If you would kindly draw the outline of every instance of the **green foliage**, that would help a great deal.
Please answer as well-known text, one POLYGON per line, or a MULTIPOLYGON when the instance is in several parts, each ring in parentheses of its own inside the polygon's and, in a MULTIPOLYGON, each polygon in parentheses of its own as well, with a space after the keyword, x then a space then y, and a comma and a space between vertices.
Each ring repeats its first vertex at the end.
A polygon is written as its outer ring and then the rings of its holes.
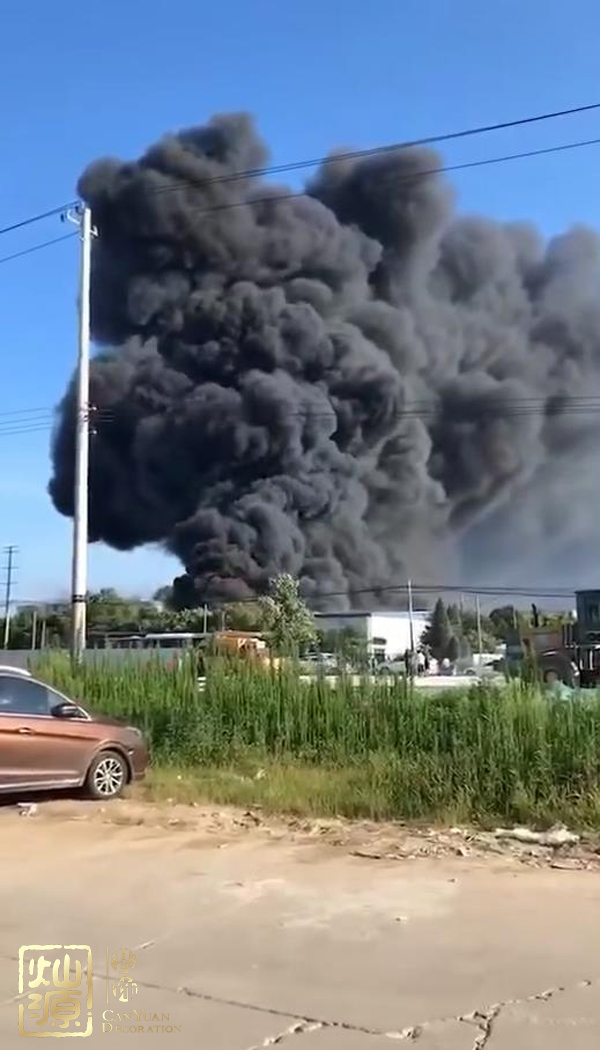
POLYGON ((450 622, 446 608, 442 599, 439 598, 436 603, 429 623, 422 636, 422 644, 428 647, 436 660, 441 661, 445 657, 451 632, 450 622))
POLYGON ((456 635, 452 634, 449 639, 446 651, 446 656, 450 663, 454 665, 460 654, 460 648, 459 641, 456 635))
POLYGON ((301 791, 311 791, 312 809, 382 817, 465 820, 598 822, 600 792, 600 694, 591 693, 568 704, 519 681, 500 687, 479 683, 468 689, 431 693, 415 690, 404 680, 363 680, 357 685, 343 677, 334 688, 320 678, 302 682, 292 667, 277 673, 243 662, 215 660, 208 664, 205 690, 200 692, 192 659, 171 670, 161 662, 103 658, 74 669, 66 657, 56 656, 37 667, 39 675, 99 711, 139 725, 148 734, 154 763, 195 770, 199 777, 205 769, 231 771, 231 782, 245 782, 249 802, 260 797, 250 778, 261 767, 287 785, 279 794, 289 808, 300 809, 307 804, 301 791))
MULTIPOLYGON (((464 608, 461 610, 459 606, 453 604, 448 606, 447 610, 452 629, 459 639, 459 648, 463 656, 462 649, 466 646, 471 653, 479 651, 479 638, 476 612, 471 609, 464 608)), ((497 638, 494 631, 494 625, 488 616, 481 615, 481 643, 483 652, 494 652, 497 647, 497 638)))
POLYGON ((443 601, 440 597, 436 603, 429 623, 422 637, 422 645, 427 646, 435 659, 440 662, 448 656, 449 643, 453 633, 447 611, 443 601))
POLYGON ((507 605, 493 609, 490 613, 489 618, 493 634, 504 643, 516 633, 527 625, 527 617, 520 611, 511 605, 507 605))
MULTIPOLYGON (((65 605, 63 609, 46 612, 41 608, 37 610, 36 619, 36 648, 40 647, 43 634, 46 647, 60 648, 69 645, 71 615, 69 606, 65 605)), ((34 625, 34 607, 20 608, 11 618, 9 629, 8 648, 15 649, 30 649, 32 644, 34 625)), ((4 637, 4 618, 0 622, 0 636, 4 637)))
POLYGON ((331 653, 340 658, 341 662, 358 671, 366 670, 370 667, 371 661, 367 639, 351 627, 347 626, 337 630, 317 630, 317 645, 320 652, 325 653, 331 653))
MULTIPOLYGON (((202 608, 175 610, 168 607, 161 609, 152 602, 139 599, 122 597, 113 589, 107 588, 89 595, 87 610, 88 641, 91 646, 105 635, 113 633, 172 632, 199 632, 216 629, 219 625, 218 617, 211 612, 204 613, 202 608)), ((45 622, 45 638, 47 647, 69 647, 71 614, 69 603, 61 607, 52 607, 51 611, 46 611, 42 605, 37 609, 37 645, 40 646, 42 622, 45 622)), ((11 648, 22 649, 31 647, 33 608, 23 608, 11 620, 9 644, 11 648)))
POLYGON ((209 612, 205 613, 203 608, 196 608, 176 611, 169 614, 154 618, 155 625, 154 630, 165 632, 189 632, 200 633, 207 629, 208 631, 217 629, 218 624, 215 615, 209 612))
POLYGON ((265 636, 272 651, 281 654, 299 654, 316 641, 316 631, 314 617, 299 594, 299 585, 297 580, 289 574, 282 574, 273 581, 271 596, 260 599, 261 621, 261 629, 265 636))
POLYGON ((227 629, 248 632, 258 632, 261 628, 261 609, 258 602, 234 602, 227 604, 224 608, 225 624, 227 629))

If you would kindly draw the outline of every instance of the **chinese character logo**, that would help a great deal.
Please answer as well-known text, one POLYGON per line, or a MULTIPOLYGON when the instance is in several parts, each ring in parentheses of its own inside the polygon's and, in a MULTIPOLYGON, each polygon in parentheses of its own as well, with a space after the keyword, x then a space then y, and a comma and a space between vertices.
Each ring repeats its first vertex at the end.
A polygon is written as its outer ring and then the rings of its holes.
POLYGON ((138 992, 138 986, 128 975, 131 970, 135 968, 137 959, 134 953, 128 949, 123 948, 111 955, 111 966, 120 975, 119 979, 115 980, 112 987, 113 995, 120 1001, 126 1003, 130 1001, 138 992))
POLYGON ((26 1001, 19 1004, 19 1035, 27 1037, 44 1037, 87 1036, 92 1034, 92 954, 89 946, 75 945, 32 945, 21 947, 19 953, 19 994, 27 996, 26 1001))

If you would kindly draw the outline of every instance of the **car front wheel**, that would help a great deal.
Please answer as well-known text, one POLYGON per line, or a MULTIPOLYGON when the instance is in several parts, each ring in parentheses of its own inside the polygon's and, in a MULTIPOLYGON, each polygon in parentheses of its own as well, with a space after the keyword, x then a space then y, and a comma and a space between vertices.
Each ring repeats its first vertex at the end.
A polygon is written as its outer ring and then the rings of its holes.
POLYGON ((86 778, 85 786, 86 794, 95 799, 109 799, 118 797, 121 793, 128 780, 128 773, 126 763, 122 756, 114 751, 105 751, 97 755, 91 765, 86 778))

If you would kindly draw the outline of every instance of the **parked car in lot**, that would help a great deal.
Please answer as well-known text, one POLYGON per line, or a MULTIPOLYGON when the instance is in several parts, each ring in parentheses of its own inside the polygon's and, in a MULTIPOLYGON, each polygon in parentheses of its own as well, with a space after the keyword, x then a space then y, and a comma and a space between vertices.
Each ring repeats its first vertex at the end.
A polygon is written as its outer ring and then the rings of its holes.
POLYGON ((0 793, 18 793, 49 789, 83 787, 90 796, 97 799, 116 798, 129 781, 143 777, 147 767, 148 755, 144 738, 138 729, 109 718, 92 714, 84 707, 31 676, 28 672, 0 666, 0 793))

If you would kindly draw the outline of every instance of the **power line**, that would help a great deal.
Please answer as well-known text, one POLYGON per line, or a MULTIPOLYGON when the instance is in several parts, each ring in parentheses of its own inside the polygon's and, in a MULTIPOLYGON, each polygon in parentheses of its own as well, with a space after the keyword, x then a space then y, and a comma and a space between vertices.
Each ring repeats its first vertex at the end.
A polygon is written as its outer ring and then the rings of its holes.
MULTIPOLYGON (((0 437, 7 436, 14 436, 51 430, 58 422, 55 411, 51 410, 30 418, 12 419, 0 419, 0 437)), ((89 418, 92 429, 96 422, 110 422, 114 418, 111 410, 91 410, 89 418)))
POLYGON ((13 416, 20 416, 36 414, 47 414, 53 410, 51 406, 46 406, 42 408, 28 408, 5 411, 0 411, 0 417, 13 416))
MULTIPOLYGON (((411 587, 414 595, 450 594, 486 598, 512 597, 550 599, 566 599, 575 597, 575 590, 567 588, 543 588, 536 586, 511 588, 503 585, 493 586, 486 585, 478 586, 462 584, 420 584, 412 582, 411 587)), ((316 599, 396 592, 408 595, 408 583, 392 585, 381 585, 324 592, 315 592, 305 595, 305 600, 310 601, 316 599)), ((18 605, 70 605, 67 597, 59 599, 18 599, 18 605)), ((229 600, 235 604, 254 603, 264 595, 258 594, 254 596, 229 600)))
MULTIPOLYGON (((582 148, 600 144, 600 138, 593 138, 536 150, 526 151, 462 163, 440 166, 402 174, 395 176, 398 182, 407 182, 432 175, 452 172, 487 166, 582 148)), ((288 200, 314 197, 309 191, 297 191, 283 194, 268 194, 260 197, 191 209, 198 214, 205 214, 254 205, 280 203, 288 200)), ((189 183, 185 185, 189 188, 189 183)))
POLYGON ((28 248, 4 257, 0 258, 0 264, 6 263, 13 260, 33 253, 45 248, 78 236, 77 232, 73 232, 32 246, 28 248))
MULTIPOLYGON (((389 416, 389 420, 434 420, 438 417, 461 423, 523 418, 560 418, 564 416, 583 416, 600 413, 600 397, 578 398, 562 398, 559 403, 553 404, 551 399, 505 399, 501 401, 492 401, 479 405, 466 404, 446 405, 442 402, 407 402, 405 407, 389 416)), ((54 410, 41 410, 39 415, 28 418, 0 418, 0 436, 12 436, 51 429, 59 421, 54 410)), ((302 418, 312 421, 323 419, 336 421, 343 424, 344 418, 333 408, 328 411, 313 411, 309 409, 285 412, 285 418, 302 418)), ((114 408, 91 408, 90 425, 115 423, 117 416, 114 408)))
POLYGON ((24 418, 16 418, 0 419, 0 432, 5 428, 9 428, 34 425, 40 423, 48 421, 49 422, 53 417, 53 413, 49 412, 44 412, 44 413, 24 418))
MULTIPOLYGON (((442 594, 465 595, 484 598, 521 598, 566 599, 574 597, 575 590, 532 587, 479 586, 452 584, 419 584, 412 581, 411 588, 413 596, 429 596, 442 594)), ((315 591, 305 593, 304 598, 308 602, 331 598, 340 598, 371 595, 396 594, 408 597, 409 583, 390 585, 377 585, 323 592, 315 591)), ((231 600, 239 604, 254 603, 264 595, 257 594, 254 596, 231 600)))
POLYGON ((49 217, 52 217, 65 211, 69 208, 77 205, 78 201, 72 201, 41 213, 39 213, 0 229, 0 235, 11 232, 49 217))
MULTIPOLYGON (((539 409, 545 411, 548 404, 554 397, 557 401, 557 409, 564 407, 600 409, 600 394, 582 395, 565 395, 556 394, 545 397, 520 397, 514 396, 491 399, 485 403, 488 407, 504 410, 514 405, 526 409, 539 409)), ((403 415, 409 412, 433 411, 439 406, 439 402, 424 398, 407 400, 399 414, 403 415)), ((57 406, 49 405, 42 407, 13 410, 0 412, 0 417, 17 415, 39 415, 46 416, 54 414, 57 406)), ((96 405, 90 405, 90 417, 105 416, 114 416, 115 406, 104 407, 96 405)), ((310 408, 290 414, 306 415, 316 415, 310 408)), ((334 413, 333 408, 327 412, 319 413, 328 416, 334 413)), ((456 407, 463 407, 459 402, 456 407)), ((0 419, 0 426, 4 422, 0 419)), ((24 423, 29 422, 25 418, 24 423)))
POLYGON ((52 429, 52 423, 46 423, 35 426, 11 429, 4 430, 0 430, 0 437, 13 436, 17 436, 47 431, 52 429))
MULTIPOLYGON (((391 421, 395 419, 429 419, 437 417, 454 418, 459 422, 474 422, 480 419, 542 417, 559 417, 563 415, 583 415, 600 412, 600 401, 585 403, 571 403, 552 404, 551 399, 534 404, 520 406, 516 398, 514 408, 510 401, 500 402, 491 402, 480 406, 468 404, 445 405, 443 401, 431 403, 420 408, 413 407, 409 404, 404 408, 385 417, 391 421)), ((344 422, 344 413, 332 408, 327 411, 313 411, 309 409, 294 411, 285 411, 285 419, 294 418, 304 418, 311 421, 322 419, 344 422)), ((96 416, 99 421, 111 422, 115 419, 114 411, 96 416)), ((252 424, 252 418, 246 420, 252 424)), ((375 413, 374 422, 378 421, 375 413)))
MULTIPOLYGON (((45 417, 53 415, 56 411, 56 405, 49 405, 41 407, 16 409, 17 410, 0 411, 0 427, 4 422, 11 423, 13 419, 6 419, 2 417, 44 416, 45 417)), ((113 409, 90 405, 90 414, 106 415, 112 413, 113 409)), ((26 423, 30 420, 26 418, 21 420, 14 421, 26 423)))
MULTIPOLYGON (((195 187, 285 173, 323 165, 335 164, 341 161, 360 159, 394 152, 419 146, 432 145, 525 125, 542 122, 562 117, 600 109, 600 102, 591 104, 493 124, 476 126, 471 128, 428 136, 365 149, 328 154, 314 158, 244 170, 199 180, 193 183, 195 187)), ((183 182, 165 187, 156 188, 153 192, 158 194, 182 187, 189 187, 191 182, 183 182)))
MULTIPOLYGON (((525 117, 402 141, 364 149, 334 153, 312 158, 308 158, 277 165, 272 165, 236 171, 191 182, 173 182, 166 186, 155 188, 151 193, 160 194, 193 185, 196 189, 208 185, 281 174, 315 167, 391 153, 418 146, 433 145, 497 131, 539 123, 567 116, 575 115, 600 109, 600 102, 525 117)), ((47 218, 60 214, 77 205, 78 201, 70 201, 46 211, 32 215, 0 229, 0 235, 11 232, 47 218)), ((463 165, 449 166, 441 169, 446 171, 518 158, 522 156, 531 156, 594 144, 596 140, 589 141, 520 154, 463 165)), ((19 253, 8 258, 18 257, 19 253)))

